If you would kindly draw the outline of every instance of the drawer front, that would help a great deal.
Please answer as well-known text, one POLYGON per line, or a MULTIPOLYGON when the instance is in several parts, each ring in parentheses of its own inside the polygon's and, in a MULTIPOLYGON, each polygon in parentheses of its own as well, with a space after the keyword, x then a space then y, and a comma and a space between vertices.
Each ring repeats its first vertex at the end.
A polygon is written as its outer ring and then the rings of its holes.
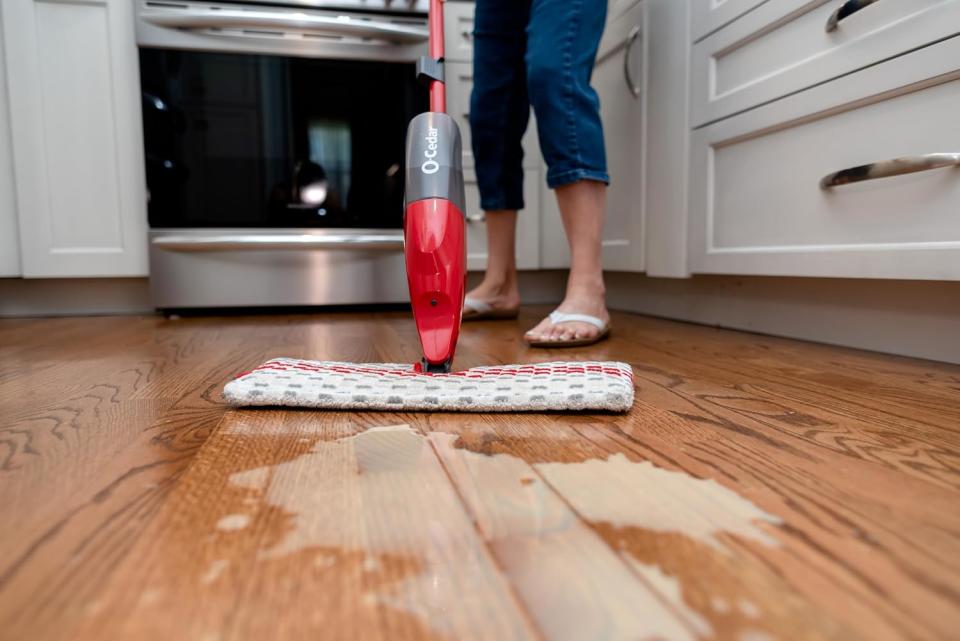
MULTIPOLYGON (((954 166, 823 189, 819 181, 832 172, 893 158, 941 152, 960 153, 960 132, 956 114, 960 113, 960 72, 954 72, 936 85, 913 84, 897 93, 884 92, 841 108, 771 126, 761 121, 750 131, 748 113, 694 132, 691 153, 691 267, 696 272, 810 276, 960 279, 960 167, 954 166)), ((881 65, 871 70, 878 77, 899 72, 881 65)), ((960 46, 947 51, 960 61, 960 46)))
POLYGON ((960 33, 960 0, 878 0, 843 19, 835 30, 827 32, 826 26, 834 11, 843 4, 842 0, 768 0, 754 11, 694 45, 692 61, 692 114, 694 126, 699 126, 858 70, 923 46, 960 33))
MULTIPOLYGON (((469 118, 470 104, 470 96, 473 84, 473 68, 471 63, 455 63, 447 62, 445 70, 447 82, 447 111, 456 121, 460 129, 463 146, 463 159, 464 167, 469 168, 475 167, 469 118)), ((527 131, 522 142, 524 150, 524 166, 530 168, 539 168, 542 163, 536 132, 536 122, 531 112, 527 131)))
MULTIPOLYGON (((533 169, 529 169, 524 171, 524 193, 525 209, 518 214, 516 245, 517 268, 524 270, 540 268, 539 238, 540 214, 540 193, 541 171, 533 169)), ((486 227, 480 207, 480 197, 474 173, 470 171, 465 171, 465 198, 467 221, 467 266, 470 271, 484 271, 487 263, 487 242, 486 227)))
POLYGON ((445 60, 456 62, 471 62, 473 57, 474 2, 444 2, 444 14, 445 60))
POLYGON ((691 37, 694 42, 699 40, 766 2, 768 0, 691 0, 691 37))

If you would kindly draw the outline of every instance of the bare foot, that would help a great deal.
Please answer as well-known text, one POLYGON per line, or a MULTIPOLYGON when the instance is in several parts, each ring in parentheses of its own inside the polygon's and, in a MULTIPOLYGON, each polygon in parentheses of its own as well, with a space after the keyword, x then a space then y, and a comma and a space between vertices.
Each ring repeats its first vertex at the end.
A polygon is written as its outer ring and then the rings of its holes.
MULTIPOLYGON (((548 316, 536 326, 525 334, 525 340, 535 342, 580 340, 593 338, 601 334, 601 329, 589 323, 574 321, 553 324, 548 316)), ((564 313, 573 313, 590 315, 598 318, 609 324, 610 316, 605 304, 604 290, 601 286, 597 288, 581 289, 569 291, 557 310, 564 313)))
POLYGON ((520 296, 516 278, 496 279, 486 276, 484 280, 475 288, 466 294, 467 298, 489 304, 493 310, 515 310, 520 304, 520 296))

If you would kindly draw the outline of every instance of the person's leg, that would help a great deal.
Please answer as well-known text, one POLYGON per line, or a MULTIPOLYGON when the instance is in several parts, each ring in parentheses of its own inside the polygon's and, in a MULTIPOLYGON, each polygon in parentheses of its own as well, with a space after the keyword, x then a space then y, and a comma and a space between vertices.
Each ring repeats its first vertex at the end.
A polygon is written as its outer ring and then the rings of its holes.
POLYGON ((485 212, 487 235, 488 263, 483 282, 467 294, 469 298, 490 304, 495 309, 510 309, 519 305, 515 255, 515 237, 517 210, 523 209, 523 153, 521 142, 529 117, 524 56, 531 0, 478 0, 476 4, 474 42, 474 85, 471 97, 470 117, 472 144, 482 208, 485 212))
MULTIPOLYGON (((604 218, 607 176, 603 133, 599 113, 599 99, 589 83, 606 15, 607 0, 534 0, 530 19, 526 59, 529 97, 537 116, 539 140, 548 166, 547 183, 555 191, 571 252, 571 266, 565 298, 558 309, 562 312, 587 314, 608 322, 601 259, 601 240, 604 218)), ((595 337, 601 330, 591 324, 578 322, 555 324, 546 319, 526 334, 532 340, 560 340, 595 337)))

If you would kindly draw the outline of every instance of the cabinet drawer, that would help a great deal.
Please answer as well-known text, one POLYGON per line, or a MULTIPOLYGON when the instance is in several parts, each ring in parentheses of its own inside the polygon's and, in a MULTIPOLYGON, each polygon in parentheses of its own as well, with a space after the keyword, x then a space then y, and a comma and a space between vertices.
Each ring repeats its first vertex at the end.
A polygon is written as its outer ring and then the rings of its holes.
MULTIPOLYGON (((523 270, 540 268, 539 238, 540 216, 540 193, 541 171, 533 169, 529 169, 524 171, 524 193, 525 209, 518 214, 516 249, 517 267, 523 270)), ((487 263, 487 244, 486 227, 480 207, 480 197, 474 173, 468 170, 465 174, 465 201, 467 221, 467 266, 470 271, 484 271, 487 263)))
MULTIPOLYGON (((455 119, 460 129, 462 141, 464 167, 471 168, 475 166, 472 148, 472 143, 469 119, 470 103, 470 96, 473 84, 473 68, 471 63, 453 63, 447 62, 446 67, 448 113, 455 119)), ((537 137, 535 117, 531 114, 527 130, 522 142, 524 150, 524 166, 530 168, 539 168, 542 163, 537 137)))
POLYGON ((444 5, 444 16, 445 60, 456 62, 470 62, 473 58, 473 44, 474 12, 475 6, 474 2, 454 2, 446 1, 444 5))
POLYGON ((960 33, 960 0, 877 0, 843 19, 833 31, 827 31, 826 26, 834 11, 844 4, 841 0, 768 0, 753 11, 694 45, 692 61, 692 117, 694 126, 699 126, 779 98, 960 33))
MULTIPOLYGON (((819 181, 830 173, 888 159, 942 152, 960 153, 960 130, 955 121, 960 109, 960 71, 935 78, 938 84, 916 83, 808 116, 770 123, 780 106, 771 104, 756 115, 746 113, 693 133, 691 156, 691 267, 696 272, 810 276, 960 279, 960 167, 953 166, 823 189, 819 181)), ((861 73, 872 72, 873 79, 900 75, 904 61, 899 59, 861 73)), ((959 38, 936 52, 960 60, 959 38)), ((808 99, 801 95, 786 100, 797 102, 808 99)), ((873 81, 851 77, 849 83, 873 81)))
POLYGON ((768 0, 691 0, 691 37, 694 42, 713 32, 767 1, 768 0))

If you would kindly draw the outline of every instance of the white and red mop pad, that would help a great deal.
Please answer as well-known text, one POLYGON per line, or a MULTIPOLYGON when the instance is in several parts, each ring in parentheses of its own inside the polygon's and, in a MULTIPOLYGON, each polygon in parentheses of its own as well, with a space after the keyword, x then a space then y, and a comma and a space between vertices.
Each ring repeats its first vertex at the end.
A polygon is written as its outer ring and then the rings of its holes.
POLYGON ((595 410, 622 412, 629 410, 634 400, 633 372, 628 364, 620 362, 560 362, 480 367, 444 374, 426 374, 418 372, 412 365, 379 363, 362 364, 277 358, 239 376, 224 387, 224 396, 228 403, 237 406, 288 406, 335 410, 361 410, 497 412, 562 410, 568 411, 595 410))

